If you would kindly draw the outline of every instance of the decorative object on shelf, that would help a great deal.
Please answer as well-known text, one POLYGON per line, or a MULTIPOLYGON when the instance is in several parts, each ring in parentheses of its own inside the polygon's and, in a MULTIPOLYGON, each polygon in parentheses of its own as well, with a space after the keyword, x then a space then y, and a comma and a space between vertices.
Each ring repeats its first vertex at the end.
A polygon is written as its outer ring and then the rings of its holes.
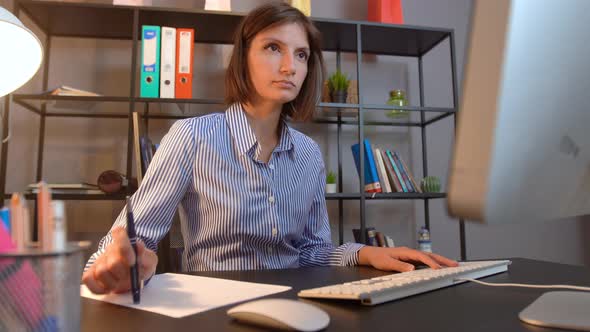
POLYGON ((418 250, 426 252, 432 252, 432 244, 429 230, 426 227, 422 226, 418 233, 418 250))
POLYGON ((205 3, 205 10, 226 11, 231 11, 231 0, 206 0, 205 3))
MULTIPOLYGON (((386 104, 394 106, 407 106, 408 104, 404 91, 400 89, 396 89, 391 91, 390 92, 390 96, 386 104)), ((386 116, 393 119, 405 117, 409 115, 409 111, 399 110, 391 110, 386 112, 386 116)))
POLYGON ((307 16, 311 16, 311 0, 288 0, 287 3, 289 3, 291 6, 296 8, 302 12, 307 16))
POLYGON ((368 4, 367 11, 368 17, 366 18, 370 21, 385 23, 400 24, 404 24, 402 5, 402 0, 368 0, 368 4))
MULTIPOLYGON (((350 84, 348 88, 347 95, 346 104, 358 104, 358 97, 357 80, 350 80, 350 84)), ((325 107, 321 109, 322 113, 334 113, 338 111, 340 115, 345 116, 357 116, 359 110, 355 108, 327 108, 325 107)), ((321 102, 326 103, 331 103, 332 101, 330 95, 328 80, 325 80, 323 85, 321 98, 321 102)))
POLYGON ((330 171, 329 171, 326 177, 326 193, 335 193, 337 192, 336 175, 334 172, 330 171))
POLYGON ((123 174, 113 170, 107 170, 100 174, 97 180, 97 184, 100 190, 107 194, 112 194, 122 192, 127 186, 131 191, 135 191, 138 187, 137 180, 133 178, 128 180, 123 174))
POLYGON ((339 69, 329 77, 328 81, 328 85, 330 93, 331 101, 335 103, 346 103, 348 93, 348 89, 350 85, 350 81, 339 69))
POLYGON ((421 180, 421 187, 423 192, 436 193, 440 192, 440 187, 441 187, 439 178, 435 176, 427 176, 421 180))
POLYGON ((3 47, 0 53, 0 71, 2 74, 2 79, 0 79, 0 97, 12 92, 20 87, 30 80, 37 71, 41 64, 43 56, 43 49, 41 43, 34 33, 24 26, 22 22, 7 9, 0 7, 0 43, 3 47))

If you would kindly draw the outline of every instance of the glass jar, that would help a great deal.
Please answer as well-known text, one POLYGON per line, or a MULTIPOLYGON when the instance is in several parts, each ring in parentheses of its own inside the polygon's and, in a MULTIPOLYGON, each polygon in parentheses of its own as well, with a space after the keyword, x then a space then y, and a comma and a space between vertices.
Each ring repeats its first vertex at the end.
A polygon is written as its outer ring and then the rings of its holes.
MULTIPOLYGON (((405 97, 405 91, 398 89, 390 91, 390 96, 387 102, 388 105, 399 106, 407 106, 408 103, 405 97)), ((385 113, 387 117, 394 118, 398 118, 407 116, 410 112, 403 110, 390 110, 385 113)))

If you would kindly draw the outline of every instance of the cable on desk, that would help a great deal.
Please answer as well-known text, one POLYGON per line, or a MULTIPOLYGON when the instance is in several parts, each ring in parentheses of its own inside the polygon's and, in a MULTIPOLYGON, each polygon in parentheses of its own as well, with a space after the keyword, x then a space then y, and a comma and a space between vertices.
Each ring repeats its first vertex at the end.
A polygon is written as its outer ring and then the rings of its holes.
POLYGON ((584 291, 590 291, 590 287, 575 286, 569 285, 536 285, 530 284, 508 283, 490 283, 468 278, 457 278, 454 280, 461 281, 469 281, 477 283, 482 285, 494 287, 511 287, 534 288, 542 288, 540 289, 558 288, 575 290, 584 291))

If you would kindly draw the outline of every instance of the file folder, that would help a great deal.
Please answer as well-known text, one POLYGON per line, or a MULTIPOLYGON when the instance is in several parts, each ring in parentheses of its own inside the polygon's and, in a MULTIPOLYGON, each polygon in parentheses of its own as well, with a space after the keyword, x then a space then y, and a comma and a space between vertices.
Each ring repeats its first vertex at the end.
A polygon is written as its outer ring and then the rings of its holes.
POLYGON ((161 38, 161 61, 160 84, 160 98, 175 98, 175 92, 176 48, 176 29, 169 27, 162 27, 161 30, 162 37, 161 38))
POLYGON ((141 67, 140 88, 140 97, 151 98, 159 98, 160 71, 160 26, 148 26, 146 25, 142 27, 141 67))
POLYGON ((194 29, 185 29, 177 28, 177 54, 175 92, 175 98, 188 99, 192 98, 192 87, 193 65, 194 34, 194 29))

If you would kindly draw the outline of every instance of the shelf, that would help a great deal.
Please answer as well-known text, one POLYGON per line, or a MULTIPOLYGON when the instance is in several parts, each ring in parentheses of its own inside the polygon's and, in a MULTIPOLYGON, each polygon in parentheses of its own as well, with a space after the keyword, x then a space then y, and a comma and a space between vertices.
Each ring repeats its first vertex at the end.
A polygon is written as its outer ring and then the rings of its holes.
MULTIPOLYGON (((423 194, 419 193, 378 193, 374 195, 366 192, 365 197, 368 200, 407 200, 430 199, 440 199, 446 197, 446 193, 427 193, 423 194)), ((123 193, 117 194, 92 194, 70 193, 56 193, 52 193, 52 198, 58 200, 124 200, 127 194, 123 193)), ((334 194, 325 194, 326 200, 356 200, 360 199, 360 195, 357 193, 336 193, 334 194)), ((28 193, 24 195, 26 199, 31 200, 36 199, 37 194, 28 193)), ((11 194, 5 194, 3 199, 10 199, 11 194)))
MULTIPOLYGON (((57 200, 124 200, 127 194, 123 193, 111 194, 93 194, 71 193, 60 193, 52 192, 52 199, 57 200)), ((36 200, 37 194, 28 192, 24 194, 25 199, 30 200, 36 200)), ((4 194, 4 199, 11 199, 11 194, 4 194)))
MULTIPOLYGON (((106 4, 74 3, 59 1, 21 0, 21 8, 44 32, 53 36, 116 39, 132 39, 134 10, 138 10, 140 26, 145 25, 171 26, 193 28, 197 31, 194 42, 201 43, 233 44, 232 35, 245 13, 221 12, 188 9, 126 6, 114 6, 106 4)), ((323 50, 328 51, 357 52, 357 39, 350 36, 356 36, 357 26, 361 25, 362 49, 363 53, 404 56, 422 56, 449 36, 453 30, 434 28, 387 24, 359 21, 318 18, 311 18, 322 34, 323 50)))
MULTIPOLYGON (((373 194, 369 193, 365 193, 365 199, 370 200, 384 200, 388 199, 392 200, 419 199, 435 199, 446 198, 446 193, 379 193, 373 194)), ((356 200, 360 199, 360 193, 335 193, 333 194, 326 194, 326 200, 356 200)))
MULTIPOLYGON (((175 104, 180 107, 164 110, 151 111, 147 117, 157 119, 177 119, 224 111, 223 100, 219 99, 196 98, 190 99, 158 98, 133 98, 121 96, 60 96, 41 94, 12 94, 13 102, 41 116, 43 103, 47 105, 45 115, 49 117, 76 117, 99 118, 128 118, 129 110, 127 103, 135 103, 135 109, 142 112, 146 104, 175 104), (108 103, 119 104, 104 110, 96 110, 98 103, 108 103), (67 103, 69 108, 58 108, 51 105, 55 103, 67 103), (215 107, 199 107, 203 105, 212 105, 215 107), (189 107, 188 111, 183 109, 189 107)), ((396 109, 412 112, 427 112, 426 122, 410 121, 410 116, 394 119, 383 117, 386 121, 366 121, 364 125, 383 126, 422 126, 439 120, 455 113, 457 109, 451 108, 421 107, 408 106, 398 107, 387 105, 365 104, 319 103, 313 122, 331 124, 358 125, 357 117, 359 108, 368 113, 381 112, 396 109)))

